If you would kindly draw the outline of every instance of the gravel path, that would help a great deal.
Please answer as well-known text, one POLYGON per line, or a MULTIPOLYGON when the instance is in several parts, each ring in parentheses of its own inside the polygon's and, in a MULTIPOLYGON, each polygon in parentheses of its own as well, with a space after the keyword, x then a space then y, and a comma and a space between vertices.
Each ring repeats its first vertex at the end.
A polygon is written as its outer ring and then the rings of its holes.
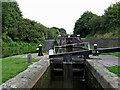
POLYGON ((101 60, 97 61, 100 63, 104 65, 105 66, 110 66, 108 67, 115 66, 120 66, 120 58, 115 56, 109 55, 101 55, 97 57, 101 58, 101 60))
MULTIPOLYGON (((28 54, 24 54, 22 55, 18 55, 7 57, 5 58, 12 58, 10 57, 14 58, 19 57, 23 58, 27 58, 28 54)), ((32 56, 32 58, 37 59, 41 59, 41 56, 38 56, 38 53, 34 53, 36 54, 31 54, 32 56)))

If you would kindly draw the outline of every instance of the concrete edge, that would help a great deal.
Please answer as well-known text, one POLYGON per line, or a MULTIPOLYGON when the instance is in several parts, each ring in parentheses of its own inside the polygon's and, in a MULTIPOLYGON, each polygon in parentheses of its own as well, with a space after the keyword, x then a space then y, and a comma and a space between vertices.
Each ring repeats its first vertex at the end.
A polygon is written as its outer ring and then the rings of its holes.
POLYGON ((27 69, 19 74, 13 78, 0 85, 0 90, 6 88, 4 89, 17 88, 29 88, 29 89, 33 87, 40 78, 44 73, 47 69, 50 64, 48 55, 44 55, 46 56, 42 56, 40 61, 36 62, 29 66, 28 67, 27 69))
POLYGON ((100 63, 99 63, 97 59, 87 59, 86 65, 89 69, 93 75, 101 85, 104 89, 107 88, 105 89, 112 88, 112 90, 114 89, 115 90, 120 90, 119 85, 120 78, 115 74, 111 72, 107 69, 100 63))

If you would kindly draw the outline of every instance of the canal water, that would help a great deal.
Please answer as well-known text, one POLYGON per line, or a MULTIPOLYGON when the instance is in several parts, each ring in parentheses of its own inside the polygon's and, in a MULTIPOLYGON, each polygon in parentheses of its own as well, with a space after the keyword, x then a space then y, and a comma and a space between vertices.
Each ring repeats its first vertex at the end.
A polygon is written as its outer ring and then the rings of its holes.
MULTIPOLYGON (((54 66, 55 68, 56 66, 58 71, 58 67, 61 68, 63 67, 63 68, 62 72, 56 72, 50 68, 54 67, 52 65, 53 64, 51 64, 44 74, 36 84, 33 88, 32 90, 36 90, 37 87, 37 90, 46 89, 56 89, 54 90, 58 89, 62 90, 63 89, 82 90, 88 90, 89 88, 95 90, 103 90, 101 86, 94 77, 90 71, 85 64, 79 65, 75 65, 77 64, 73 65, 72 63, 72 68, 68 65, 67 67, 63 65, 56 65, 55 67, 55 63, 54 66), (81 72, 80 68, 81 69, 84 68, 82 69, 85 69, 81 72), (76 73, 76 70, 79 69, 80 72, 77 71, 76 73), (74 71, 70 71, 74 69, 75 71, 73 72, 74 71), (68 69, 64 69, 64 67, 67 68, 68 69), (84 79, 83 77, 84 74, 84 79)), ((61 53, 75 51, 81 51, 81 49, 80 48, 76 48, 72 49, 71 45, 70 47, 64 48, 62 48, 56 49, 56 53, 61 53)), ((83 58, 81 57, 83 56, 79 57, 79 58, 83 58)), ((71 58, 75 58, 77 57, 73 57, 71 58)))
POLYGON ((68 89, 77 90, 75 89, 84 90, 92 89, 95 90, 103 90, 99 83, 97 81, 93 76, 90 71, 86 68, 86 72, 87 72, 85 76, 85 81, 83 81, 79 78, 81 77, 75 77, 69 80, 64 79, 64 77, 60 75, 55 76, 51 75, 51 73, 50 66, 48 69, 41 78, 36 84, 33 88, 32 90, 37 90, 35 89, 39 90, 44 89, 49 89, 47 90, 52 89, 68 89))

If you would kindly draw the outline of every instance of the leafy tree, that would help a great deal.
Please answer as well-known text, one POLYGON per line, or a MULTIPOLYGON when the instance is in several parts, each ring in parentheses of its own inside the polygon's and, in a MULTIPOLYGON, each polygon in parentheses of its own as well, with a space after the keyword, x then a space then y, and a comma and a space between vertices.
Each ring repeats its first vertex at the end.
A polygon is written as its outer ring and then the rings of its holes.
POLYGON ((82 38, 83 37, 84 37, 88 35, 89 33, 90 35, 91 29, 89 27, 88 23, 90 19, 94 16, 97 16, 91 12, 87 11, 88 12, 84 12, 82 16, 76 21, 74 29, 74 33, 75 35, 80 34, 82 38))
POLYGON ((55 39, 60 33, 58 29, 54 28, 48 28, 48 39, 55 39))
POLYGON ((112 5, 107 8, 107 10, 105 10, 105 14, 104 14, 106 18, 106 22, 110 25, 109 26, 115 27, 113 26, 117 27, 115 26, 120 26, 120 2, 116 2, 118 3, 112 5))
POLYGON ((20 10, 19 9, 17 2, 2 2, 2 32, 5 33, 7 32, 7 35, 13 39, 13 40, 17 40, 19 38, 16 38, 18 33, 18 30, 17 30, 20 23, 21 23, 22 19, 22 15, 20 10))
POLYGON ((120 2, 115 3, 117 4, 113 4, 106 9, 104 15, 100 16, 98 16, 87 11, 88 12, 83 13, 83 15, 76 21, 74 29, 74 33, 75 35, 80 34, 82 38, 83 37, 90 36, 92 37, 96 35, 96 34, 100 34, 102 35, 110 33, 114 33, 110 35, 119 36, 117 35, 113 35, 120 32, 120 2))
POLYGON ((120 2, 117 2, 117 3, 110 6, 106 9, 104 14, 105 20, 105 24, 104 24, 106 28, 107 31, 109 32, 115 30, 116 30, 117 26, 118 27, 120 28, 120 2))
POLYGON ((59 35, 65 36, 66 34, 66 30, 64 28, 52 27, 53 28, 60 31, 57 32, 59 32, 58 35, 61 34, 59 35))
POLYGON ((104 20, 102 16, 94 16, 89 20, 88 25, 90 29, 91 30, 90 35, 91 36, 95 35, 95 33, 104 33, 105 31, 103 26, 104 20))
POLYGON ((62 36, 65 36, 66 34, 66 30, 64 28, 60 28, 59 31, 62 36))
POLYGON ((2 11, 3 11, 2 15, 2 19, 3 37, 2 36, 3 41, 7 42, 12 40, 15 41, 22 41, 32 43, 30 42, 37 43, 44 42, 46 38, 47 39, 52 39, 56 38, 59 33, 59 29, 55 28, 48 28, 43 25, 32 20, 26 19, 23 18, 20 10, 19 9, 17 2, 3 2, 2 5, 2 11))

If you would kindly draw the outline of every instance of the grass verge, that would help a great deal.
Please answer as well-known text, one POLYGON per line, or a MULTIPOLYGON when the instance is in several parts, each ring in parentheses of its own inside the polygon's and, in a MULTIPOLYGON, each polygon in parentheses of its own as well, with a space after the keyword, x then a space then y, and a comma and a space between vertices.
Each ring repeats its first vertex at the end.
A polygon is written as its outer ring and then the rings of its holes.
MULTIPOLYGON (((0 62, 1 63, 2 63, 2 83, 3 83, 8 80, 14 77, 18 74, 26 69, 27 69, 28 66, 32 64, 33 63, 27 63, 27 58, 6 58, 1 60, 2 62, 0 62)), ((40 60, 33 59, 32 57, 32 62, 36 62, 40 60)))
POLYGON ((38 46, 38 44, 36 43, 31 43, 21 42, 17 42, 7 43, 3 42, 2 45, 2 57, 7 57, 15 55, 20 55, 28 53, 33 53, 37 52, 36 49, 38 46))
POLYGON ((120 57, 120 53, 116 52, 112 53, 102 53, 99 55, 111 55, 115 56, 120 57))
POLYGON ((118 75, 120 78, 120 66, 116 66, 108 67, 105 66, 109 71, 114 73, 118 75))

